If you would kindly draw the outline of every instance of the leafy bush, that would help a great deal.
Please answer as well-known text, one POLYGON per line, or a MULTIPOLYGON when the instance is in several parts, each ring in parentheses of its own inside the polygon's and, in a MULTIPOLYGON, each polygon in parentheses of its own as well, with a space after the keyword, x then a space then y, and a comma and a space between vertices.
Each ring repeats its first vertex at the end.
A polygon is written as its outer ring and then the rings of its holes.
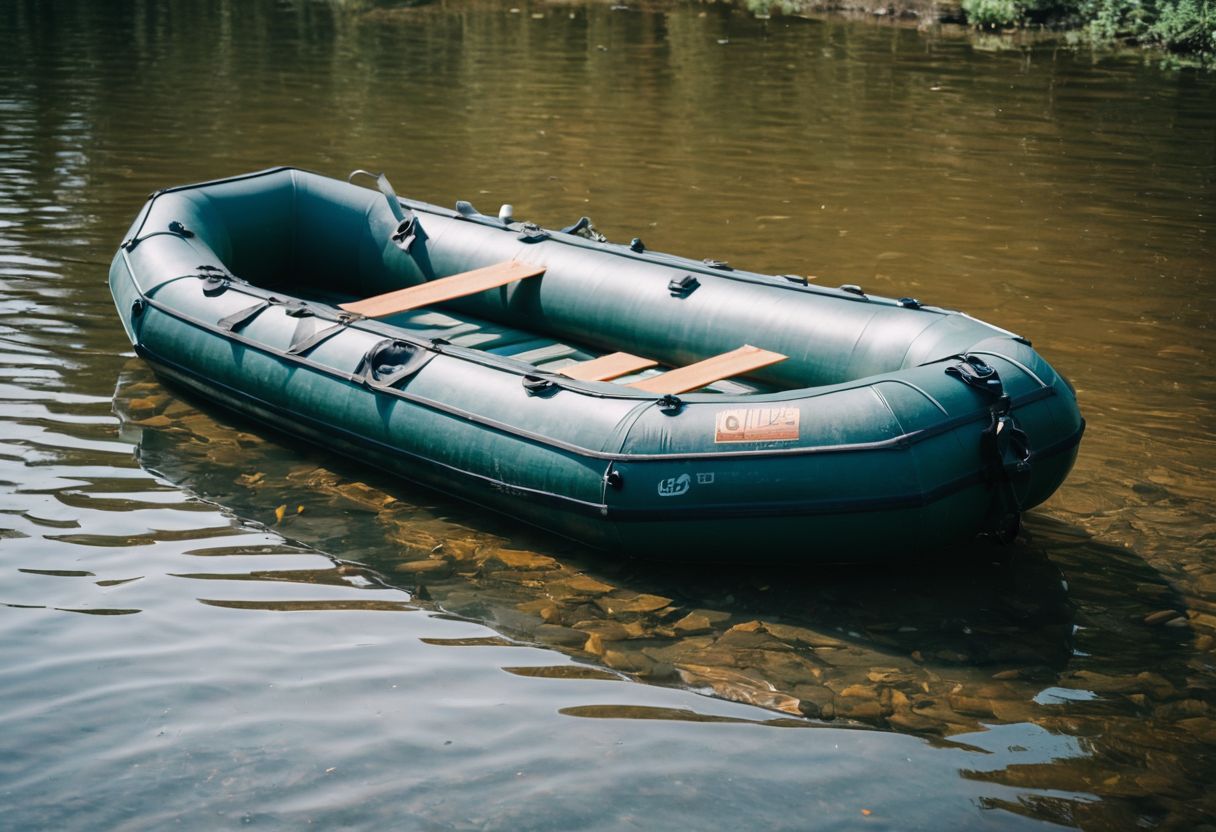
POLYGON ((1100 40, 1120 38, 1158 45, 1168 49, 1211 57, 1216 56, 1216 0, 962 0, 961 4, 969 22, 980 28, 995 28, 1031 22, 1061 24, 1088 21, 1089 30, 1100 40))
MULTIPOLYGON (((1089 27, 1092 33, 1101 39, 1109 39, 1132 36, 1135 32, 1143 32, 1149 24, 1151 9, 1146 9, 1143 0, 1083 0, 1078 10, 1090 21, 1089 27)), ((1146 0, 1151 4, 1154 0, 1146 0)))
MULTIPOLYGON (((1097 41, 1120 39, 1157 45, 1174 51, 1194 54, 1206 59, 1216 59, 1216 0, 961 0, 961 7, 969 23, 975 27, 991 29, 1035 23, 1069 27, 1086 27, 1097 41)), ((840 0, 745 0, 745 5, 755 13, 767 13, 771 10, 786 14, 795 14, 815 7, 840 6, 840 0)), ((856 6, 877 5, 873 0, 843 0, 843 4, 856 6)))
POLYGON ((1021 5, 1015 0, 961 0, 961 6, 969 22, 973 25, 983 28, 994 28, 1010 26, 1019 23, 1023 20, 1025 11, 1021 5))
POLYGON ((1216 56, 1216 16, 1209 0, 1178 0, 1174 2, 1162 0, 1158 6, 1156 19, 1147 28, 1148 39, 1154 40, 1170 48, 1216 56))
POLYGON ((1078 10, 1090 20, 1090 30, 1102 39, 1127 38, 1143 42, 1155 43, 1168 49, 1210 56, 1216 55, 1216 13, 1213 9, 1211 0, 1084 0, 1078 10))

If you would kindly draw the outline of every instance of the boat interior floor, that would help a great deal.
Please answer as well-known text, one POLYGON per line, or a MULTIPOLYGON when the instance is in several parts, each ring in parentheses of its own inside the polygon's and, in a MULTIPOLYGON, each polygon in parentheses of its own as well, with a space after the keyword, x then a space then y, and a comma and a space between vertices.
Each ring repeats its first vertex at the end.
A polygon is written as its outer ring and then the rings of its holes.
MULTIPOLYGON (((565 367, 598 358, 611 353, 569 341, 562 341, 537 333, 510 327, 446 308, 423 307, 380 317, 379 321, 402 330, 412 336, 424 339, 440 338, 454 345, 477 350, 531 364, 544 371, 559 372, 565 367)), ((730 395, 743 395, 772 392, 782 388, 750 378, 735 377, 713 381, 698 391, 730 395)), ((611 383, 629 385, 653 378, 673 368, 658 365, 611 379, 611 383)), ((314 297, 308 298, 335 304, 348 301, 349 297, 314 297)))
MULTIPOLYGON (((382 321, 420 338, 441 338, 454 345, 475 349, 534 365, 543 371, 558 372, 569 366, 601 357, 607 353, 577 343, 562 341, 535 333, 498 324, 461 313, 431 308, 421 308, 385 317, 382 321)), ((777 388, 752 379, 729 378, 716 381, 701 389, 707 392, 715 392, 730 395, 742 395, 773 391, 777 388)), ((615 377, 610 383, 628 385, 657 376, 671 368, 662 365, 615 377)))

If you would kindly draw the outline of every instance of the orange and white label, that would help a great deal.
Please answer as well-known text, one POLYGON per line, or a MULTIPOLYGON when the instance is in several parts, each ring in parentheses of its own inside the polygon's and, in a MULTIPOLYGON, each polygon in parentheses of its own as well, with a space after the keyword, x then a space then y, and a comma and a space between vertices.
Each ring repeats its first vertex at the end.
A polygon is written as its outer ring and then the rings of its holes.
POLYGON ((752 407, 718 411, 716 415, 714 443, 784 441, 796 441, 799 437, 800 409, 796 407, 752 407))

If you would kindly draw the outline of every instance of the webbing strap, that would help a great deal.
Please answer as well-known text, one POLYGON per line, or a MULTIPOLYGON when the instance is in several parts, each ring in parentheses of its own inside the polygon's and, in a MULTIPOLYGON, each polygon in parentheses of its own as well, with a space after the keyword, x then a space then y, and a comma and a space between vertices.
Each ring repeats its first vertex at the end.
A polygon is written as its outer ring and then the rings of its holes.
POLYGON ((289 355, 304 355, 347 327, 346 323, 340 323, 333 326, 314 332, 308 337, 292 344, 287 351, 289 355))
POLYGON ((227 331, 235 331, 247 324, 263 311, 271 306, 277 299, 262 300, 253 305, 231 314, 217 321, 217 326, 221 329, 227 331))

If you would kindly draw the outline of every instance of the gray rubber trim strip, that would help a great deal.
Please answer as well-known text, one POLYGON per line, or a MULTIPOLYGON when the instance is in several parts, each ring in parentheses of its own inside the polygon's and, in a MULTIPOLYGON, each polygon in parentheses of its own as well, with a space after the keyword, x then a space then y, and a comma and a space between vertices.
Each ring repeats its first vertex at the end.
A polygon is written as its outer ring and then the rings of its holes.
MULTIPOLYGON (((143 347, 137 347, 137 354, 181 383, 197 391, 222 390, 229 398, 250 402, 275 416, 274 423, 259 419, 248 411, 229 405, 222 406, 291 434, 310 440, 309 432, 324 435, 340 434, 353 444, 369 447, 474 480, 496 489, 506 489, 526 494, 533 498, 574 508, 581 514, 622 521, 652 521, 658 519, 691 519, 705 517, 737 517, 868 512, 924 506, 967 488, 984 482, 985 472, 975 471, 942 484, 928 491, 880 497, 756 503, 748 505, 730 504, 703 506, 619 509, 557 493, 510 483, 453 466, 350 431, 343 427, 300 415, 215 381, 202 378, 188 368, 164 359, 143 347), (283 426, 309 426, 310 431, 292 430, 283 426)), ((1033 460, 1071 449, 1079 443, 1085 426, 1083 421, 1081 427, 1072 435, 1034 454, 1033 460)))
MULTIPOLYGON (((624 461, 670 461, 792 456, 904 449, 967 424, 988 419, 990 415, 987 408, 940 422, 932 426, 880 440, 832 445, 785 448, 693 452, 655 453, 617 452, 596 450, 530 431, 441 402, 416 395, 404 390, 380 388, 376 392, 397 397, 439 412, 443 412, 509 434, 516 435, 537 443, 561 449, 589 458, 624 461)), ((315 372, 358 383, 360 378, 313 361, 309 358, 273 348, 191 317, 149 298, 145 301, 150 308, 218 336, 274 357, 309 368, 315 372)), ((1013 399, 1011 407, 1024 406, 1056 394, 1054 388, 1044 387, 1013 399)), ((562 387, 573 394, 586 394, 583 390, 573 387, 562 387)), ((620 396, 621 399, 645 401, 645 396, 620 396)), ((422 342, 417 345, 443 352, 422 342)))

